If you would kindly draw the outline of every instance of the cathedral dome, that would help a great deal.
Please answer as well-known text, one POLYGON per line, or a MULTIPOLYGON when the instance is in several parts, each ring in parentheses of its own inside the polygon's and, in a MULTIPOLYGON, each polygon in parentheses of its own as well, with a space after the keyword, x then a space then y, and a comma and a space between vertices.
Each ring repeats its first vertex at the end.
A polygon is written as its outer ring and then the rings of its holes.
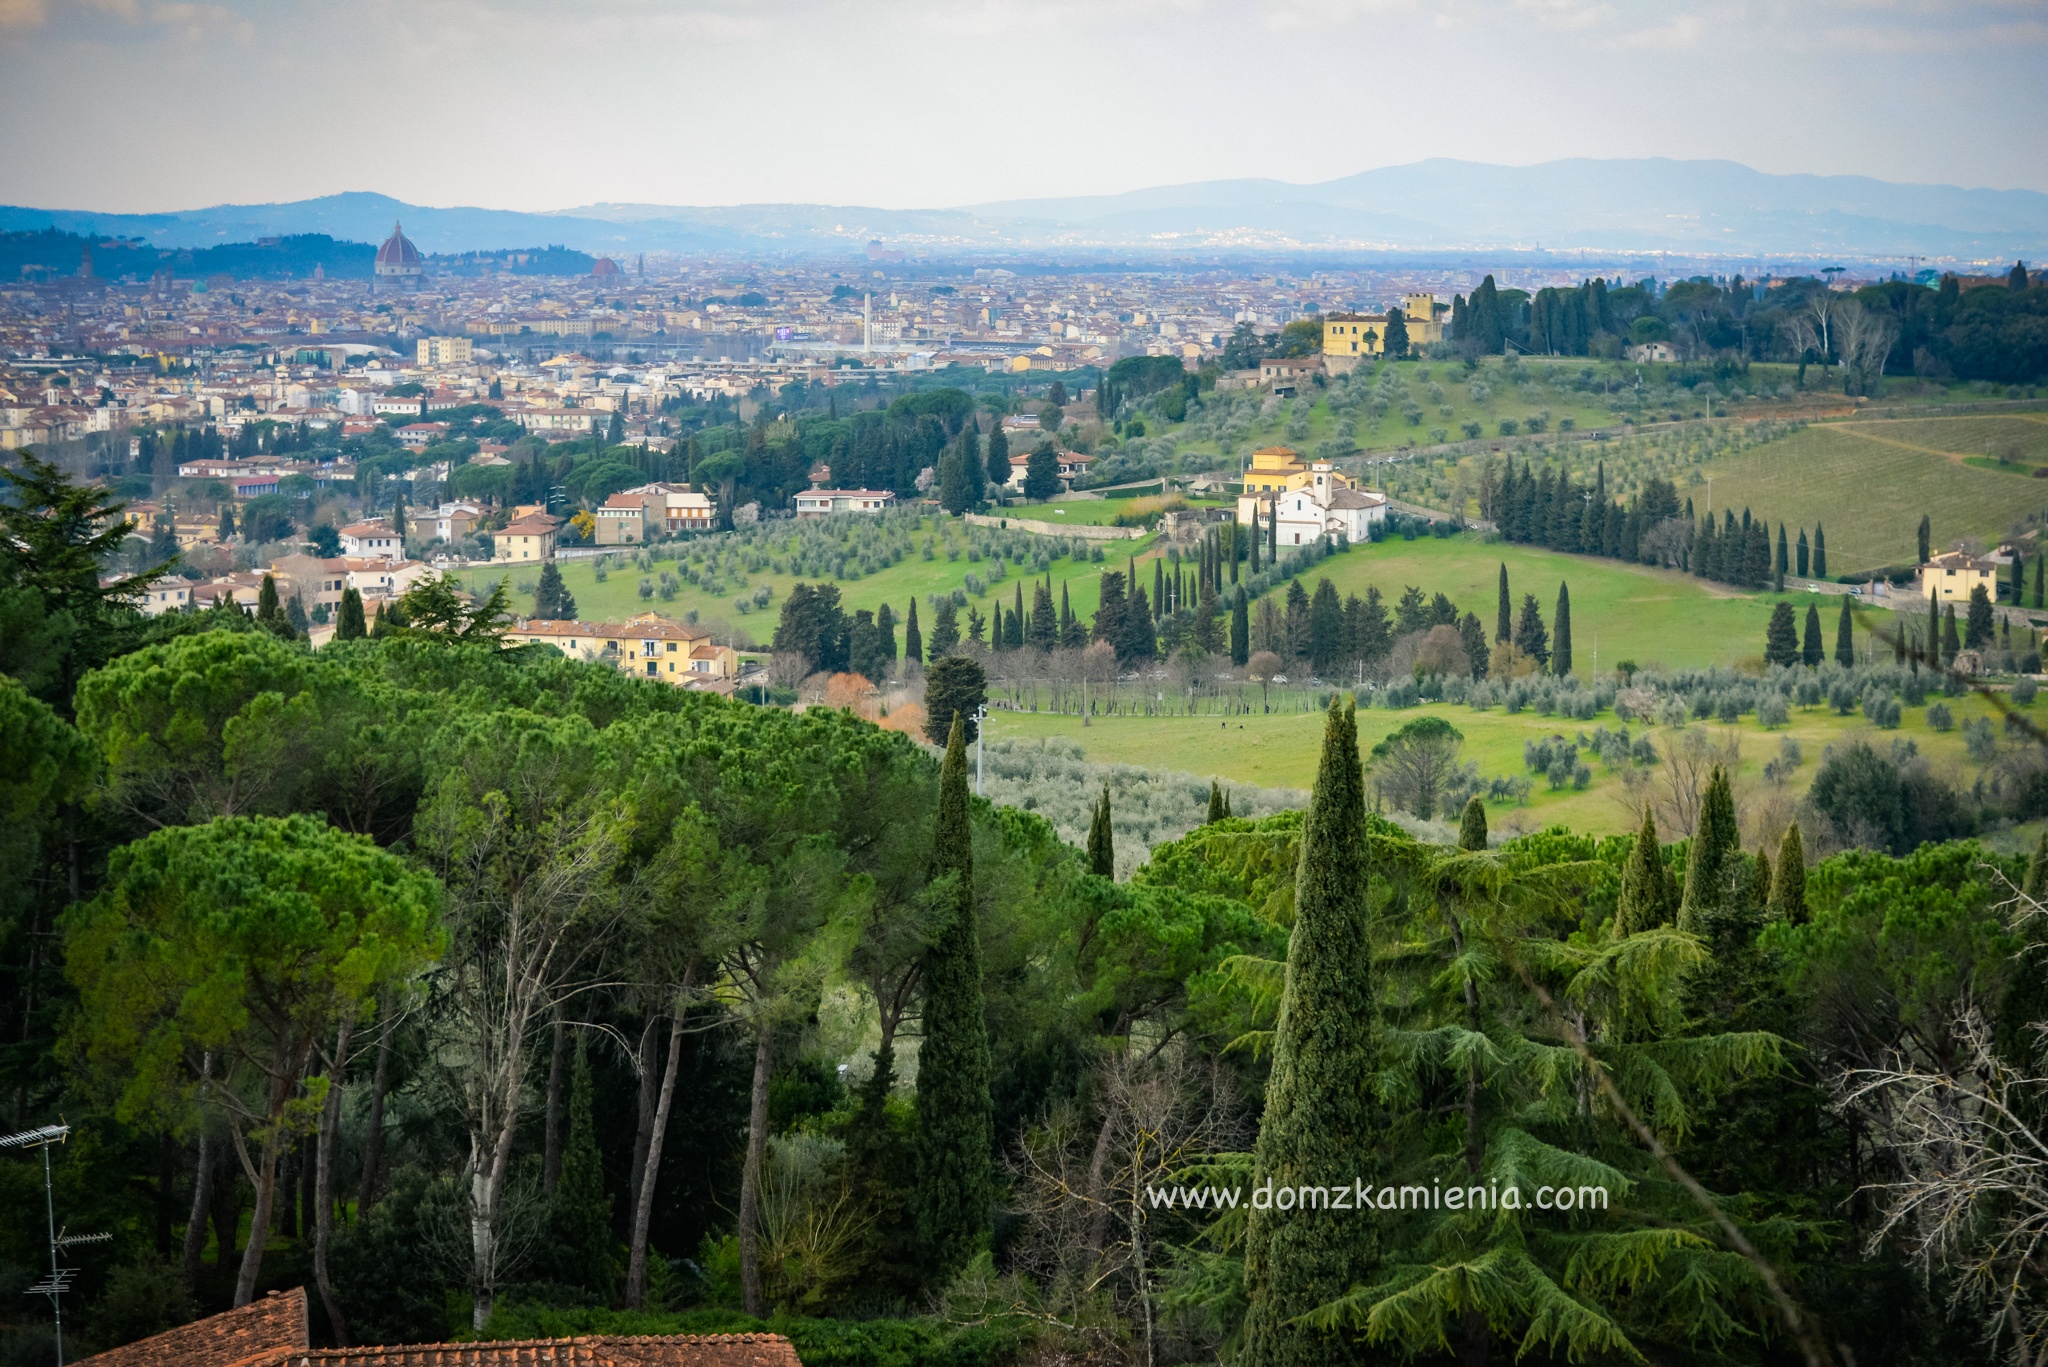
POLYGON ((393 233, 380 247, 375 257, 375 273, 380 276, 417 276, 423 271, 423 260, 415 245, 403 235, 402 228, 395 221, 393 233))

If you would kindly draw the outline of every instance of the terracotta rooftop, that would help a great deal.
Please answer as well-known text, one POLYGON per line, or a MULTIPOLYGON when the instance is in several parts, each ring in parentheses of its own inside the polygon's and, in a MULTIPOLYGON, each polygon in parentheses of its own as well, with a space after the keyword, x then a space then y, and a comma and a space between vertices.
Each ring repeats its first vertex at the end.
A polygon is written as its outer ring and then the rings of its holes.
POLYGON ((232 1311, 209 1317, 83 1360, 76 1367, 304 1367, 803 1367, 788 1338, 774 1334, 639 1336, 582 1336, 574 1338, 310 1349, 305 1289, 296 1287, 232 1311))

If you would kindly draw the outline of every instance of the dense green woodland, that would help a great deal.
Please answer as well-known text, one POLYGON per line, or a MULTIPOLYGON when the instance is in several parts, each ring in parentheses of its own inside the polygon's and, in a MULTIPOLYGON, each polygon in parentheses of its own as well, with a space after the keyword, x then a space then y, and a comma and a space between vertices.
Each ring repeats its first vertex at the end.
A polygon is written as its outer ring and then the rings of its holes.
MULTIPOLYGON (((1424 844, 1373 813, 1349 700, 1334 697, 1307 811, 1211 819, 1118 883, 1107 793, 1084 854, 1037 816, 971 797, 963 725, 939 752, 835 710, 752 707, 499 643, 501 600, 465 608, 416 590, 401 628, 312 651, 233 612, 141 620, 99 578, 123 532, 99 492, 24 460, 0 516, 0 1125, 74 1125, 55 1162, 58 1220, 115 1238, 73 1250, 72 1351, 110 1346, 287 1285, 307 1284, 321 1342, 779 1327, 811 1364, 1452 1361, 1919 1364, 2036 1361, 2048 1339, 2044 1285, 2048 844, 2029 862, 1963 840, 1844 852, 1809 866, 1798 826, 1757 850, 1719 769, 1691 791, 1690 827, 1596 840, 1559 829, 1495 844, 1475 799, 1450 845, 1424 844), (1216 1210, 1212 1192, 1371 1191, 1373 1210, 1216 1210), (1517 1209, 1497 1193, 1604 1189, 1604 1210, 1517 1209)), ((20 1153, 0 1159, 0 1362, 47 1361, 48 1313, 25 1289, 45 1258, 40 1164, 20 1153)), ((940 653, 927 668, 971 686, 972 660, 940 653)))

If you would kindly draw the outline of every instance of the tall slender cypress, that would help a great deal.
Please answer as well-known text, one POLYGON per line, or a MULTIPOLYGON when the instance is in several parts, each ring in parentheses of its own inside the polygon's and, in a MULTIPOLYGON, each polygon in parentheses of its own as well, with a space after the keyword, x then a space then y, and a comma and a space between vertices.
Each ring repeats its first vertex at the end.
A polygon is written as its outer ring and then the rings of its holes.
POLYGON ((1230 633, 1230 655, 1233 666, 1242 667, 1249 661, 1248 599, 1241 585, 1236 590, 1233 598, 1230 633))
POLYGON ((1827 574, 1826 548, 1824 531, 1821 525, 1817 521, 1814 534, 1812 578, 1824 579, 1827 574))
POLYGON ((1620 938, 1667 923, 1670 918, 1664 870, 1654 817, 1646 812, 1631 848, 1630 856, 1624 867, 1615 915, 1614 934, 1620 938))
POLYGON ((1496 643, 1505 643, 1512 640, 1513 627, 1512 610, 1507 567, 1503 561, 1499 567, 1496 629, 1494 638, 1496 643))
POLYGON ((609 1297, 618 1272, 617 1245, 611 1229, 611 1201, 606 1192, 593 1118, 593 1081, 584 1042, 579 1038, 571 1075, 568 1134, 554 1196, 548 1200, 545 1275, 552 1279, 609 1297))
POLYGON ((1468 800, 1460 821, 1459 848, 1466 851, 1483 851, 1488 848, 1489 838, 1488 825, 1482 799, 1475 794, 1468 800))
POLYGON ((367 634, 365 614, 361 594, 353 586, 344 589, 338 612, 335 640, 363 639, 367 634))
MULTIPOLYGON (((1367 901, 1368 865, 1363 785, 1353 704, 1332 696, 1319 771, 1301 833, 1295 905, 1266 1103, 1255 1152, 1254 1187, 1374 1185, 1382 1119, 1368 1080, 1379 1068, 1376 992, 1367 901)), ((1319 1213, 1253 1209, 1246 1232, 1245 1286, 1248 1298, 1241 1360, 1265 1367, 1313 1367, 1366 1360, 1356 1346, 1300 1323, 1309 1312, 1372 1280, 1379 1262, 1378 1222, 1319 1213)))
POLYGON ((1824 661, 1825 655, 1820 618, 1816 604, 1809 603, 1806 614, 1801 652, 1801 662, 1809 668, 1816 667, 1824 661))
POLYGON ((1838 624, 1834 657, 1836 663, 1846 668, 1855 665, 1853 623, 1850 598, 1844 595, 1838 624))
POLYGON ((1206 817, 1206 824, 1212 824, 1222 819, 1224 812, 1223 801, 1220 784, 1213 778, 1206 817))
POLYGON ((916 1224, 928 1286, 939 1288, 990 1244, 993 1221, 991 1058, 986 1030, 980 953, 975 919, 974 874, 964 725, 955 715, 941 769, 933 867, 934 879, 953 878, 923 964, 924 996, 915 1116, 917 1161, 916 1224))
POLYGON ((923 662, 923 640, 919 625, 916 599, 914 594, 909 604, 905 630, 904 657, 907 661, 923 662))
POLYGON ((1105 782, 1093 812, 1087 848, 1090 871, 1100 876, 1114 880, 1115 874, 1114 840, 1109 790, 1105 782))
POLYGON ((1678 928, 1701 936, 1711 934, 1725 906, 1729 856, 1736 851, 1739 840, 1728 776, 1719 764, 1712 769, 1709 786, 1702 802, 1698 828, 1688 846, 1686 875, 1678 916, 1678 928))
POLYGON ((1772 915, 1797 924, 1805 922, 1809 918, 1805 890, 1806 878, 1802 833, 1796 821, 1789 824, 1781 841, 1769 901, 1769 910, 1772 915))
POLYGON ((1568 587, 1561 581, 1553 623, 1552 660, 1552 671, 1559 678, 1570 676, 1573 667, 1570 607, 1568 587))

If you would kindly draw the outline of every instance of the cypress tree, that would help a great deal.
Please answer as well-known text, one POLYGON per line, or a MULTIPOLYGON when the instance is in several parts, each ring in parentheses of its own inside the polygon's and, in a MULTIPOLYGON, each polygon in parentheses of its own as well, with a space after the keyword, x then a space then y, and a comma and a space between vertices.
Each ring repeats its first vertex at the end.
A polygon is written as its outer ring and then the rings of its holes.
POLYGON ((893 662, 896 658, 895 623, 893 610, 889 604, 885 602, 876 609, 875 623, 878 640, 880 658, 886 663, 893 662))
POLYGON ((1955 658, 1961 649, 1961 642, 1958 632, 1954 604, 1944 604, 1944 612, 1941 645, 1941 662, 1945 665, 1952 665, 1955 658))
MULTIPOLYGON (((1255 1151, 1254 1186, 1371 1185, 1382 1124, 1368 1079, 1379 1069, 1376 994, 1367 902, 1368 868, 1363 784, 1353 706, 1332 696, 1317 779, 1301 833, 1295 905, 1266 1103, 1255 1151)), ((1248 1302, 1241 1359, 1265 1367, 1312 1367, 1363 1360, 1351 1346, 1298 1322, 1302 1316, 1371 1280, 1380 1260, 1376 1221, 1311 1213, 1253 1209, 1247 1226, 1244 1276, 1248 1302)))
POLYGON ((1775 561, 1775 572, 1781 584, 1790 567, 1786 529, 1781 521, 1778 530, 1775 561))
POLYGON ((1938 599, 1930 595, 1928 602, 1929 612, 1926 637, 1921 653, 1930 667, 1938 666, 1941 662, 1939 651, 1941 636, 1941 611, 1938 599))
POLYGON ((1533 594, 1525 594, 1519 621, 1515 630, 1514 643, 1517 649, 1534 660, 1539 670, 1546 668, 1550 658, 1548 635, 1541 618, 1539 608, 1533 594))
POLYGON ((1989 592, 1980 583, 1972 591, 1967 611, 1965 641, 1969 649, 1980 650, 1992 644, 1994 639, 1995 613, 1989 592))
POLYGON ((1917 563, 1925 564, 1931 559, 1931 521, 1929 515, 1923 514, 1917 529, 1917 563))
POLYGON ((283 608, 273 576, 266 574, 262 579, 259 595, 258 609, 255 618, 258 624, 284 640, 295 640, 298 635, 283 608))
POLYGON ((1483 851, 1488 847, 1489 839, 1488 826, 1483 801, 1476 794, 1468 800, 1461 818, 1459 838, 1459 849, 1467 851, 1483 851))
POLYGON ((1805 528, 1801 528, 1796 545, 1796 564, 1798 577, 1804 578, 1808 576, 1810 556, 1810 548, 1805 528))
POLYGON ((2037 554, 2031 607, 2037 610, 2043 609, 2048 603, 2048 550, 2037 554))
POLYGON ((1114 842, 1109 791, 1105 782, 1100 798, 1093 811, 1087 847, 1090 871, 1100 876, 1114 880, 1115 874, 1114 842))
POLYGON ((1219 783, 1213 778, 1206 817, 1206 824, 1212 824, 1221 820, 1224 814, 1223 799, 1219 783))
POLYGON ((1838 624, 1834 658, 1836 663, 1846 668, 1855 665, 1853 625, 1850 598, 1844 595, 1838 624))
POLYGON ((923 641, 918 620, 916 599, 913 595, 909 603, 905 630, 904 659, 923 663, 923 641))
POLYGON ((1808 603, 1800 661, 1809 668, 1816 667, 1825 660, 1820 619, 1816 604, 1808 603))
POLYGON ((1225 819, 1229 819, 1231 815, 1231 806, 1229 794, 1227 790, 1224 794, 1224 807, 1223 814, 1225 819))
POLYGON ((550 620, 575 620, 578 608, 573 597, 566 587, 556 564, 551 561, 543 565, 536 590, 535 617, 550 620))
POLYGON ((1774 916, 1799 925, 1809 919, 1805 891, 1806 874, 1801 830, 1796 821, 1789 824, 1781 842, 1769 902, 1769 911, 1774 916))
POLYGON ((1713 769, 1701 809, 1698 828, 1688 847, 1686 875, 1678 916, 1678 928, 1700 935, 1710 935, 1725 908, 1729 856, 1736 850, 1738 840, 1731 790, 1726 772, 1717 764, 1713 769))
POLYGON ((926 1262, 927 1286, 940 1287, 990 1244, 993 1216, 991 1060, 985 1022, 980 953, 975 918, 974 876, 964 723, 955 714, 941 770, 933 865, 934 881, 949 875, 954 879, 923 963, 924 1003, 915 1113, 917 1150, 916 1228, 926 1262))
POLYGON ((364 610, 361 595, 353 586, 344 589, 338 610, 335 640, 350 640, 363 639, 367 634, 364 610))
POLYGON ((1511 641, 1513 632, 1511 599, 1509 591, 1508 572, 1504 562, 1499 566, 1496 628, 1494 638, 1497 644, 1511 641))
POLYGON ((1249 646, 1248 601, 1244 590, 1240 585, 1233 596, 1230 633, 1230 657, 1234 667, 1243 667, 1249 660, 1249 646))
POLYGON ((1817 522, 1814 534, 1812 578, 1825 579, 1827 572, 1826 549, 1824 531, 1821 524, 1817 522))
POLYGON ((987 442, 986 470, 988 482, 995 487, 1007 487, 1012 477, 1007 438, 999 419, 990 432, 987 442))
POLYGON ((579 1038, 571 1074, 568 1134, 555 1191, 547 1210, 549 1272, 551 1279, 588 1290, 608 1299, 618 1271, 615 1240, 611 1230, 611 1199, 605 1191, 601 1158, 595 1136, 593 1112, 594 1085, 584 1042, 579 1038))
POLYGON ((1558 677, 1568 677, 1572 671, 1572 644, 1569 595, 1567 586, 1561 581, 1553 624, 1552 671, 1558 677))
POLYGON ((1664 868, 1653 815, 1646 813, 1631 849, 1629 860, 1624 867, 1615 915, 1614 934, 1620 938, 1667 923, 1669 914, 1664 868))
POLYGON ((1789 602, 1781 601, 1775 604, 1767 628, 1764 656, 1766 663, 1771 665, 1790 666, 1799 661, 1799 645, 1792 608, 1789 602))

